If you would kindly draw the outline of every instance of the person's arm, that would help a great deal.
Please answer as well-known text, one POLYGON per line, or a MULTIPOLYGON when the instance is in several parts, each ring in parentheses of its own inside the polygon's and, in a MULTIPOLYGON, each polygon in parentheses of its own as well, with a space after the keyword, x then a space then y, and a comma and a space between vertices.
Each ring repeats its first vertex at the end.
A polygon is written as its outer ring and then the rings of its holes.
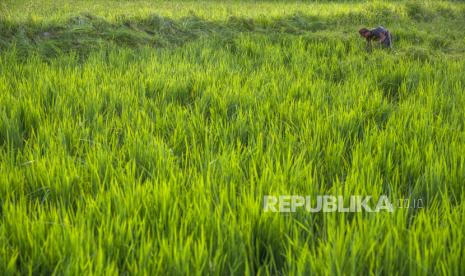
POLYGON ((371 42, 371 38, 367 38, 366 50, 369 52, 371 52, 372 48, 371 42))

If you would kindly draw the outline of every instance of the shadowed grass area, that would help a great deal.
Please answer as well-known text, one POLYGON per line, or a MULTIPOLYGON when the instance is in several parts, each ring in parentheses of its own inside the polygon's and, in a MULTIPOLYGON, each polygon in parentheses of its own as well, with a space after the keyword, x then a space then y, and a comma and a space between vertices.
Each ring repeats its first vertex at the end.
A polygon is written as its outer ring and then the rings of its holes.
POLYGON ((200 275, 413 274, 464 275, 465 167, 465 66, 462 30, 464 7, 462 3, 442 2, 362 2, 349 3, 257 2, 54 1, 2 1, 0 28, 0 274, 95 274, 200 275), (393 213, 308 213, 302 208, 293 213, 263 212, 264 195, 300 195, 371 196, 376 200, 386 194, 396 207, 393 213), (375 50, 368 55, 356 29, 383 24, 394 34, 394 51, 375 50), (404 200, 422 200, 421 209, 405 205, 404 200))
POLYGON ((156 14, 149 14, 144 17, 137 15, 128 16, 124 14, 115 15, 111 20, 85 12, 64 20, 36 20, 31 17, 25 21, 19 21, 0 18, 1 38, 0 47, 4 49, 14 45, 21 55, 36 53, 51 57, 64 53, 74 52, 84 57, 90 52, 110 46, 133 47, 147 46, 152 47, 173 47, 182 45, 200 38, 220 38, 226 42, 242 33, 271 36, 287 35, 306 36, 311 39, 344 40, 356 40, 356 29, 365 25, 389 24, 397 47, 409 45, 405 50, 408 56, 423 59, 433 53, 464 53, 463 40, 460 29, 464 22, 462 10, 452 8, 443 4, 436 4, 432 10, 419 2, 411 2, 402 7, 384 4, 368 4, 357 10, 346 12, 341 11, 320 15, 306 14, 300 11, 285 17, 271 17, 262 15, 256 18, 230 15, 220 20, 201 17, 191 10, 184 16, 174 19, 156 14), (409 24, 410 20, 422 21, 415 25, 409 24), (437 25, 442 25, 442 29, 437 29, 437 25), (414 44, 417 49, 411 48, 414 44))

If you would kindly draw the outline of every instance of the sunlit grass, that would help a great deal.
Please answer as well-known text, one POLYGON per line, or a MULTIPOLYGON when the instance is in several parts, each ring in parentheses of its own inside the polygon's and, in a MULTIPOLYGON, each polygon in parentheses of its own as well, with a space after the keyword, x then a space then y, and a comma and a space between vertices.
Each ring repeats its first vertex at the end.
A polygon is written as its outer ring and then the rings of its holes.
POLYGON ((173 274, 225 275, 260 274, 463 274, 464 251, 465 109, 465 80, 463 4, 445 2, 407 5, 403 2, 381 3, 226 2, 78 1, 8 1, 3 4, 0 35, 0 274, 173 274), (263 213, 263 195, 316 195, 387 195, 393 199, 422 199, 425 205, 422 209, 396 209, 394 213, 307 213, 300 211, 291 214, 263 213), (375 50, 371 55, 364 52, 364 42, 357 35, 358 26, 384 24, 394 33, 394 51, 375 50))

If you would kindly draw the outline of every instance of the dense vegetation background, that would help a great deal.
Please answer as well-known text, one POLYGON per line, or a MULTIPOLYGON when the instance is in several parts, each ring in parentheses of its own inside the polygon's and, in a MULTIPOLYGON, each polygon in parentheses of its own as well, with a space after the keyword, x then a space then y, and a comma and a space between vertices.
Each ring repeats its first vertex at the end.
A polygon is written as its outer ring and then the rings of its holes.
POLYGON ((280 1, 83 1, 1 1, 0 6, 0 274, 198 274, 368 274, 465 274, 465 220, 465 109, 465 6, 463 2, 421 1, 284 2, 280 1), (263 196, 283 194, 316 195, 387 195, 392 199, 422 199, 424 208, 398 208, 392 213, 326 213, 310 214, 301 210, 291 214, 263 213, 263 196), (360 27, 384 25, 394 34, 394 51, 376 49, 369 55, 357 31, 360 27))

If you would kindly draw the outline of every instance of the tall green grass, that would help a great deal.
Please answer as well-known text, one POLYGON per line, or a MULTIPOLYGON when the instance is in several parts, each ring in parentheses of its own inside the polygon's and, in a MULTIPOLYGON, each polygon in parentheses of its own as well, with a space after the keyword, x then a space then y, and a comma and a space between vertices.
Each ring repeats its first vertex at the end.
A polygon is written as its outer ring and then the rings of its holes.
POLYGON ((236 275, 275 274, 464 274, 465 188, 465 72, 463 27, 464 4, 448 2, 396 2, 342 3, 262 2, 42 1, 7 1, 1 4, 0 42, 0 274, 161 274, 236 275), (401 208, 392 213, 307 213, 301 210, 292 214, 263 213, 263 195, 316 195, 387 195, 393 199, 423 199, 424 209, 401 208), (386 25, 394 34, 394 50, 366 53, 357 32, 359 26, 386 25))

